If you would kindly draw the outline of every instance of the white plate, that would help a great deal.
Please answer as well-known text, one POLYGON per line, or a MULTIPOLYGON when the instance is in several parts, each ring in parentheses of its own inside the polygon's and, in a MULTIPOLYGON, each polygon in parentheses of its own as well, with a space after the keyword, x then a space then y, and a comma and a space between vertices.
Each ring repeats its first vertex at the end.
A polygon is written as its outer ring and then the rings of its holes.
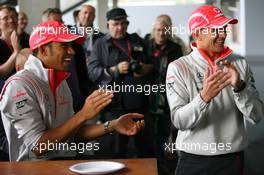
POLYGON ((91 174, 96 175, 101 174, 105 174, 114 172, 124 168, 126 166, 123 164, 118 162, 106 161, 97 161, 93 162, 86 162, 75 164, 68 168, 72 171, 81 174, 91 174))

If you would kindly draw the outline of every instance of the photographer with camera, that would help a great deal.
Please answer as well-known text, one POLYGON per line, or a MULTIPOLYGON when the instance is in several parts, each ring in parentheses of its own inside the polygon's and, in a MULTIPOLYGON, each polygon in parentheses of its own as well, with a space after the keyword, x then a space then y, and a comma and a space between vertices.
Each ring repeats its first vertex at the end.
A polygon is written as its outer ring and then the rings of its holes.
MULTIPOLYGON (((115 8, 107 12, 106 16, 107 20, 108 32, 104 37, 98 39, 95 44, 91 55, 91 59, 88 65, 88 70, 89 78, 98 85, 102 86, 111 85, 109 86, 117 85, 122 87, 115 91, 115 96, 112 102, 102 115, 104 120, 112 119, 121 114, 129 112, 137 112, 145 115, 146 127, 135 138, 135 143, 139 157, 154 157, 153 130, 153 123, 149 115, 147 114, 148 110, 148 96, 145 95, 143 91, 143 86, 147 84, 146 75, 151 72, 152 66, 144 53, 144 49, 142 39, 136 34, 127 34, 127 28, 129 24, 125 10, 120 8, 115 8), (135 88, 141 86, 141 92, 137 92, 135 88)), ((100 151, 104 157, 109 155, 109 158, 115 157, 123 158, 126 156, 129 139, 128 137, 121 135, 115 135, 101 141, 102 148, 100 151), (113 147, 109 148, 110 145, 116 145, 113 147)))

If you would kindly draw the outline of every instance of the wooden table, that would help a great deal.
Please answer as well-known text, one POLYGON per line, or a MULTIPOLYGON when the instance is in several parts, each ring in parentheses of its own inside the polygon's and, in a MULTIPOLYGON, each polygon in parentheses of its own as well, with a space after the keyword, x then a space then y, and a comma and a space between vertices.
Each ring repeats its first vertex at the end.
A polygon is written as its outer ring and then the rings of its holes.
MULTIPOLYGON (((93 160, 63 160, 61 161, 42 161, 34 162, 30 161, 18 162, 0 162, 0 174, 3 175, 75 175, 78 173, 71 172, 69 169, 70 166, 76 163, 85 162, 89 162, 93 160)), ((113 175, 157 175, 157 168, 156 159, 114 159, 113 161, 124 163, 126 166, 126 168, 115 173, 110 174, 113 175)), ((98 161, 100 160, 95 160, 98 161)))

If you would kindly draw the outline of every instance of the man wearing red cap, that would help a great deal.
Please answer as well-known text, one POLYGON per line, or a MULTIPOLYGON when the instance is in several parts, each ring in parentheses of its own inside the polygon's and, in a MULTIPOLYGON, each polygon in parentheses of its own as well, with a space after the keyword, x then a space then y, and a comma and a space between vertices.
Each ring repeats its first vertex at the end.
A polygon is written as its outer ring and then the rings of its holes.
POLYGON ((68 29, 62 23, 54 21, 48 21, 40 24, 32 31, 30 38, 30 47, 33 53, 28 59, 23 69, 7 80, 0 97, 0 109, 2 113, 2 117, 9 144, 10 161, 33 160, 44 160, 65 157, 71 157, 75 156, 78 150, 66 149, 54 145, 61 143, 72 144, 74 140, 90 140, 108 133, 115 131, 127 135, 133 135, 144 126, 144 121, 133 122, 132 118, 141 118, 144 116, 136 113, 130 114, 126 114, 115 120, 109 121, 104 124, 94 125, 85 125, 86 121, 94 117, 107 105, 111 102, 113 96, 112 92, 101 91, 97 90, 88 97, 82 109, 74 115, 72 104, 72 99, 70 91, 65 80, 69 75, 68 71, 70 62, 74 54, 70 42, 76 40, 80 36, 69 33, 68 29))
POLYGON ((233 54, 231 49, 224 45, 228 30, 227 25, 238 23, 236 19, 227 18, 219 8, 209 5, 203 5, 196 9, 190 17, 188 22, 190 30, 195 41, 192 45, 193 51, 188 55, 180 58, 169 65, 166 81, 167 96, 171 112, 171 118, 174 125, 179 129, 177 139, 175 145, 177 150, 179 150, 180 156, 176 171, 176 175, 198 175, 202 174, 215 175, 238 175, 243 174, 243 151, 247 145, 246 130, 244 123, 245 119, 253 123, 259 122, 264 114, 264 108, 254 84, 253 76, 249 66, 243 58, 233 54))

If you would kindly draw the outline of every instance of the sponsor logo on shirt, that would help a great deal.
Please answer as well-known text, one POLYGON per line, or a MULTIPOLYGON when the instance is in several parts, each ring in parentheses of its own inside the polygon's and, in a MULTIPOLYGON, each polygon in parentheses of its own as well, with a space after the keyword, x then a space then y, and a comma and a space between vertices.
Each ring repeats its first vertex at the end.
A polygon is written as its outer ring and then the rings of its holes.
POLYGON ((18 89, 16 90, 16 94, 13 96, 12 97, 13 100, 15 100, 19 97, 28 95, 27 92, 24 92, 18 89))
POLYGON ((195 78, 195 83, 197 91, 200 92, 203 88, 203 82, 204 76, 201 72, 197 72, 196 75, 197 78, 195 78))
POLYGON ((16 108, 19 109, 23 108, 25 105, 27 101, 27 99, 23 99, 25 100, 22 100, 18 102, 16 102, 16 108))
POLYGON ((198 79, 202 81, 204 77, 202 73, 201 72, 197 72, 197 75, 198 79))

